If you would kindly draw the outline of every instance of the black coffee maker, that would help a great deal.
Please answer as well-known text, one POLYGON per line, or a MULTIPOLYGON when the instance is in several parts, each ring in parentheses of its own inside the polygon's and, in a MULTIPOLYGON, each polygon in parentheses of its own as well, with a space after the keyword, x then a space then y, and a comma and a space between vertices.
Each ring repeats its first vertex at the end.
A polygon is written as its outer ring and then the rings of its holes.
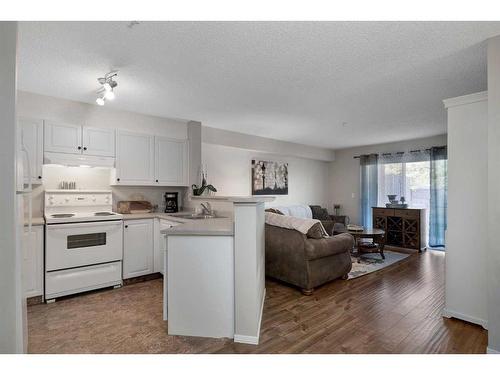
POLYGON ((164 194, 165 204, 165 213, 177 213, 179 208, 178 203, 178 192, 167 192, 164 194))

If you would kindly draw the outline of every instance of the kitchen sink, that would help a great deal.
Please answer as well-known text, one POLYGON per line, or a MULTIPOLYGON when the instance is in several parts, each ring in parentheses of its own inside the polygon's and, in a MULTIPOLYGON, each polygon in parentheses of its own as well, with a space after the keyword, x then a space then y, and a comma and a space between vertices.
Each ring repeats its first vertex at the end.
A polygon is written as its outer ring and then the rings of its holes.
POLYGON ((223 217, 215 215, 196 214, 179 214, 181 215, 176 215, 174 216, 178 218, 189 219, 193 219, 197 220, 204 219, 223 218, 223 217))

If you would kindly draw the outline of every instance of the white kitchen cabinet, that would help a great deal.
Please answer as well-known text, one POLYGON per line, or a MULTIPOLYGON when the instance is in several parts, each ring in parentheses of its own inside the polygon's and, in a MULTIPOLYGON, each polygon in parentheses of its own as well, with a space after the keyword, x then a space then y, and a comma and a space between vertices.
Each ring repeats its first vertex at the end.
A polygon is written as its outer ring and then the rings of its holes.
POLYGON ((154 272, 159 272, 164 276, 166 267, 165 265, 166 243, 166 234, 162 234, 161 231, 172 227, 180 224, 181 223, 163 219, 155 219, 154 222, 154 272))
POLYGON ((47 121, 46 120, 44 128, 44 152, 52 152, 76 154, 81 154, 82 150, 82 129, 81 125, 58 123, 47 121))
POLYGON ((24 227, 23 240, 23 267, 22 272, 24 293, 27 298, 43 295, 43 265, 44 241, 43 226, 32 226, 31 235, 28 231, 28 227, 24 227))
POLYGON ((115 157, 115 133, 114 129, 109 129, 89 127, 83 127, 82 132, 82 153, 86 155, 100 156, 115 157))
POLYGON ((22 136, 22 141, 28 152, 31 172, 31 177, 29 174, 26 156, 24 154, 23 157, 24 184, 28 184, 30 178, 32 184, 42 184, 43 150, 43 120, 39 119, 19 118, 18 123, 22 136))
POLYGON ((138 220, 124 220, 123 241, 123 279, 135 277, 150 274, 154 272, 154 262, 153 255, 154 249, 153 230, 153 219, 142 219, 138 220))
POLYGON ((157 185, 178 186, 187 186, 188 162, 188 145, 187 140, 174 139, 163 137, 155 137, 155 181, 157 185))
POLYGON ((103 128, 86 127, 79 125, 55 123, 51 122, 46 122, 44 132, 44 151, 49 152, 77 154, 82 154, 96 156, 115 157, 115 129, 103 128))
POLYGON ((154 136, 150 135, 125 131, 118 130, 116 137, 116 169, 112 177, 111 184, 126 185, 154 185, 154 136))

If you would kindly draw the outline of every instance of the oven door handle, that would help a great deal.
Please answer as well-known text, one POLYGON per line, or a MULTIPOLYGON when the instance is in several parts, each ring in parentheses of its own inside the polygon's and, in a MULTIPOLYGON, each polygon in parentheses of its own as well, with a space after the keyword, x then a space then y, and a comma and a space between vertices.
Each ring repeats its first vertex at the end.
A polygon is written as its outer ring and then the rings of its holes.
POLYGON ((75 228, 80 228, 97 227, 112 226, 121 227, 124 221, 120 220, 109 221, 92 222, 72 223, 50 224, 47 225, 47 230, 68 229, 75 228))

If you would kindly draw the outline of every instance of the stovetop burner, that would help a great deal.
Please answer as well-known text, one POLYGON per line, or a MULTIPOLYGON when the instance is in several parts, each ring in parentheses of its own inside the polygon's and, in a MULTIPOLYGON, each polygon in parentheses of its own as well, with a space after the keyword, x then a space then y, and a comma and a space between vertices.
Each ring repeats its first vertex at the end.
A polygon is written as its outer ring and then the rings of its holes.
POLYGON ((66 214, 52 214, 51 217, 54 218, 67 218, 75 216, 75 214, 68 213, 66 214))
POLYGON ((110 216, 115 215, 114 213, 110 212, 97 212, 93 214, 95 215, 93 216, 110 216))

